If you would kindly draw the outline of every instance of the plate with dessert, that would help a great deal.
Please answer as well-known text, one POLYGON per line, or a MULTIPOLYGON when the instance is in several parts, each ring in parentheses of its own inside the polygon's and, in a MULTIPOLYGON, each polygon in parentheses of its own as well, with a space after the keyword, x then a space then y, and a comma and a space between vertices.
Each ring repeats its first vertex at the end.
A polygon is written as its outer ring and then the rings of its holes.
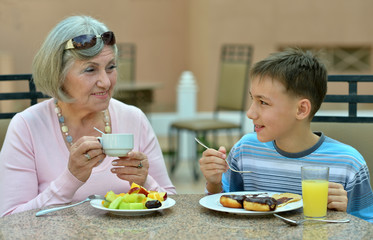
POLYGON ((263 192, 243 192, 238 192, 222 193, 210 195, 204 197, 198 202, 204 207, 213 210, 217 211, 237 214, 250 215, 263 215, 295 210, 303 207, 302 196, 297 194, 291 193, 263 192))

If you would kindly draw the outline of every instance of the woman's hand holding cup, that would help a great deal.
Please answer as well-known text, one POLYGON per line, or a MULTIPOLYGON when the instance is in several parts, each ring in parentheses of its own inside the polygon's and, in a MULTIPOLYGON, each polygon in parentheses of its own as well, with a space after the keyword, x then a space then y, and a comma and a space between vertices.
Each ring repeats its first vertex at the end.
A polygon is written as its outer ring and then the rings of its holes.
POLYGON ((113 167, 111 171, 119 177, 120 179, 128 181, 131 183, 134 182, 139 185, 144 185, 147 177, 148 173, 149 166, 147 157, 144 153, 132 151, 134 144, 134 138, 133 134, 103 134, 102 136, 97 138, 102 145, 104 153, 110 156, 115 157, 119 157, 119 159, 114 160, 112 163, 113 167))
POLYGON ((125 180, 131 183, 134 182, 139 185, 144 186, 148 175, 149 163, 147 157, 144 153, 131 151, 124 157, 120 157, 112 162, 113 167, 112 172, 117 175, 120 179, 125 180))
POLYGON ((98 142, 96 137, 90 136, 84 136, 79 139, 71 146, 69 159, 68 166, 69 171, 78 179, 83 182, 87 181, 91 174, 93 168, 99 165, 103 160, 107 156, 103 152, 102 145, 98 142))

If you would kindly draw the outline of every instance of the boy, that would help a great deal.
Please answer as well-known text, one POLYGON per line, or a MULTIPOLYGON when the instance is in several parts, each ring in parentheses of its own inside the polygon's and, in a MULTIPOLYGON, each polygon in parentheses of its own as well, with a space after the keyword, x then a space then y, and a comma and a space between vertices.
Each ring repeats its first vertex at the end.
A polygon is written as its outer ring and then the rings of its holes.
POLYGON ((324 165, 330 167, 328 202, 328 208, 347 212, 368 221, 373 221, 373 195, 370 184, 368 168, 362 156, 353 148, 330 138, 319 132, 312 132, 310 125, 312 119, 322 103, 327 91, 327 72, 325 66, 314 56, 309 52, 303 52, 298 49, 290 49, 283 52, 273 54, 254 65, 250 72, 251 85, 250 92, 253 102, 246 114, 254 122, 255 132, 246 135, 231 149, 228 160, 236 170, 251 171, 253 173, 236 173, 229 170, 225 160, 227 151, 221 146, 219 150, 209 149, 204 152, 200 160, 200 168, 207 181, 206 189, 209 194, 223 192, 248 191, 291 192, 301 194, 301 165, 324 165))

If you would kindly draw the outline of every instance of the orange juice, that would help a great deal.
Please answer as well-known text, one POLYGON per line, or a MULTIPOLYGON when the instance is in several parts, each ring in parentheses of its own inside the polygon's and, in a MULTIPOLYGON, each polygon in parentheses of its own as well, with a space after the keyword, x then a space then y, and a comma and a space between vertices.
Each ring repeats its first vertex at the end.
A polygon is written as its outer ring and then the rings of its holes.
POLYGON ((328 181, 324 180, 302 180, 302 184, 303 206, 304 216, 314 218, 321 218, 326 216, 327 209, 328 187, 328 181))

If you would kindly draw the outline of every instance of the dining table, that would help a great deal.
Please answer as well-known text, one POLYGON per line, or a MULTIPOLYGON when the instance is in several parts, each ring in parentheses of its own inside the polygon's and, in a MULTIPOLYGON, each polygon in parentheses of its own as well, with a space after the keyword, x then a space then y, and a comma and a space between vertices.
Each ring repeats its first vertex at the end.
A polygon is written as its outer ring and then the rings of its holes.
MULTIPOLYGON (((133 216, 126 216, 116 215, 109 211, 95 208, 88 202, 76 206, 37 217, 35 214, 41 209, 36 209, 5 216, 0 219, 0 239, 127 239, 155 239, 159 240, 172 239, 294 239, 373 239, 373 224, 344 212, 328 210, 327 219, 350 219, 350 223, 331 223, 307 222, 298 226, 289 226, 271 214, 245 215, 213 210, 200 204, 200 200, 207 196, 203 194, 177 194, 167 196, 175 202, 173 206, 159 211, 153 211, 147 215, 133 216)), ((303 219, 302 207, 294 210, 279 213, 279 215, 294 219, 303 219)))

